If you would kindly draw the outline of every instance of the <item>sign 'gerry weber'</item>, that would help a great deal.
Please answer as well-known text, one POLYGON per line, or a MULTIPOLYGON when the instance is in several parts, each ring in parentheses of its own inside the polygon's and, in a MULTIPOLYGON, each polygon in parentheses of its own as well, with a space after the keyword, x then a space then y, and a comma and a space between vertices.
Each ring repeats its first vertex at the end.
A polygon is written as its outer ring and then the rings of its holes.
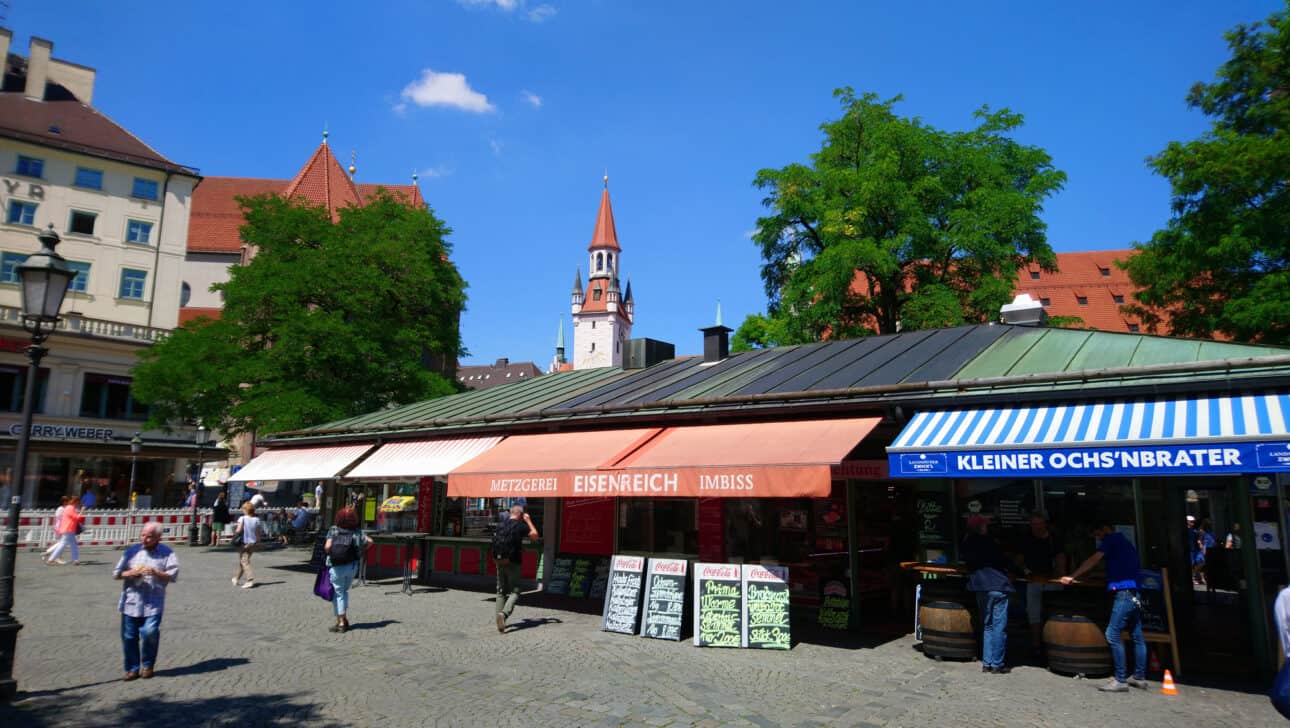
POLYGON ((893 477, 964 477, 1112 475, 1183 475, 1290 471, 1290 442, 1266 443, 1239 442, 1221 444, 1063 449, 902 453, 889 455, 889 465, 893 477))

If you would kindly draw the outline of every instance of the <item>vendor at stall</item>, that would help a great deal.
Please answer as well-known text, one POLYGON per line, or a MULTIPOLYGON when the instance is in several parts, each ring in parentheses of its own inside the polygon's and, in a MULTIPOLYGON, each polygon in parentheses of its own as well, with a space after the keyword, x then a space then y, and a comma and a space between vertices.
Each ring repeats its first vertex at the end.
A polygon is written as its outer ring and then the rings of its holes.
POLYGON ((1036 655, 1041 651, 1043 618, 1043 595, 1045 591, 1060 590, 1060 586, 1046 582, 1067 574, 1067 555, 1061 551, 1058 540, 1050 530, 1048 521, 1043 513, 1031 514, 1028 531, 1021 538, 1019 544, 1022 560, 1023 572, 1028 579, 1026 586, 1025 606, 1031 635, 1031 651, 1036 655))

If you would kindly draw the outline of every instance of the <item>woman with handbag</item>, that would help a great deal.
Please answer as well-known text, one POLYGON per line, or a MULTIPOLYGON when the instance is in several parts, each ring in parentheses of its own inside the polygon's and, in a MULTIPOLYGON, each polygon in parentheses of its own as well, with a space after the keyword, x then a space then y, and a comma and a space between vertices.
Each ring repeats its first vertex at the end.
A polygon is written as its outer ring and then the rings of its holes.
POLYGON ((253 503, 247 502, 242 507, 244 514, 237 521, 234 539, 234 544, 238 546, 239 558, 238 568, 231 580, 234 586, 238 586, 240 578, 245 574, 246 580, 240 587, 245 589, 254 587, 254 574, 251 564, 251 556, 259 547, 259 542, 264 530, 261 520, 255 514, 255 507, 253 503))
POLYGON ((79 565, 79 549, 77 537, 83 528, 85 517, 78 511, 76 498, 72 497, 61 509, 61 514, 56 525, 56 533, 59 537, 59 541, 48 557, 46 563, 63 565, 67 563, 59 558, 64 549, 70 546, 72 554, 72 565, 79 565))
POLYGON ((355 508, 347 507, 337 511, 334 523, 328 533, 324 546, 329 577, 333 592, 332 604, 337 623, 329 628, 330 632, 343 633, 350 628, 347 613, 349 602, 349 590, 359 567, 361 551, 373 542, 359 528, 360 522, 355 508))

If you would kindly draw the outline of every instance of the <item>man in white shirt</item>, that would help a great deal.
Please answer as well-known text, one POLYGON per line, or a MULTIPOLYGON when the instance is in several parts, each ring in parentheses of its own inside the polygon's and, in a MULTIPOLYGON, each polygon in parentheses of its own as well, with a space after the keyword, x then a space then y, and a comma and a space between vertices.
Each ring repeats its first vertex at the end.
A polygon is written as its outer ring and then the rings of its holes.
POLYGON ((1290 585, 1280 591, 1275 601, 1274 608, 1274 614, 1282 649, 1285 656, 1290 662, 1290 585))
POLYGON ((322 484, 318 483, 315 487, 314 492, 315 497, 314 502, 314 508, 319 510, 320 512, 323 507, 323 497, 324 489, 322 484))
POLYGON ((121 634, 125 657, 125 681, 153 677, 159 642, 166 587, 178 577, 179 565, 176 555, 168 546, 160 543, 162 529, 159 523, 149 522, 143 526, 140 544, 128 548, 113 570, 114 578, 125 581, 118 608, 122 615, 121 634))
POLYGON ((261 492, 257 492, 250 498, 250 503, 255 507, 257 511, 263 508, 267 505, 267 501, 261 492))

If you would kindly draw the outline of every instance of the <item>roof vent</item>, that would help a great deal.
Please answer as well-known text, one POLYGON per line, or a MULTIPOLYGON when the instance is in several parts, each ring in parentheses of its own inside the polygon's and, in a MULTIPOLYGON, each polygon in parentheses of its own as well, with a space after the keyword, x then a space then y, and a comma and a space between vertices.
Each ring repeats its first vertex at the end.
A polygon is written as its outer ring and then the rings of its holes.
POLYGON ((1042 303, 1035 301, 1030 295, 1022 293, 1016 296, 1012 302, 1001 307, 1001 319, 1003 323, 1028 326, 1043 326, 1047 320, 1047 314, 1042 303))

